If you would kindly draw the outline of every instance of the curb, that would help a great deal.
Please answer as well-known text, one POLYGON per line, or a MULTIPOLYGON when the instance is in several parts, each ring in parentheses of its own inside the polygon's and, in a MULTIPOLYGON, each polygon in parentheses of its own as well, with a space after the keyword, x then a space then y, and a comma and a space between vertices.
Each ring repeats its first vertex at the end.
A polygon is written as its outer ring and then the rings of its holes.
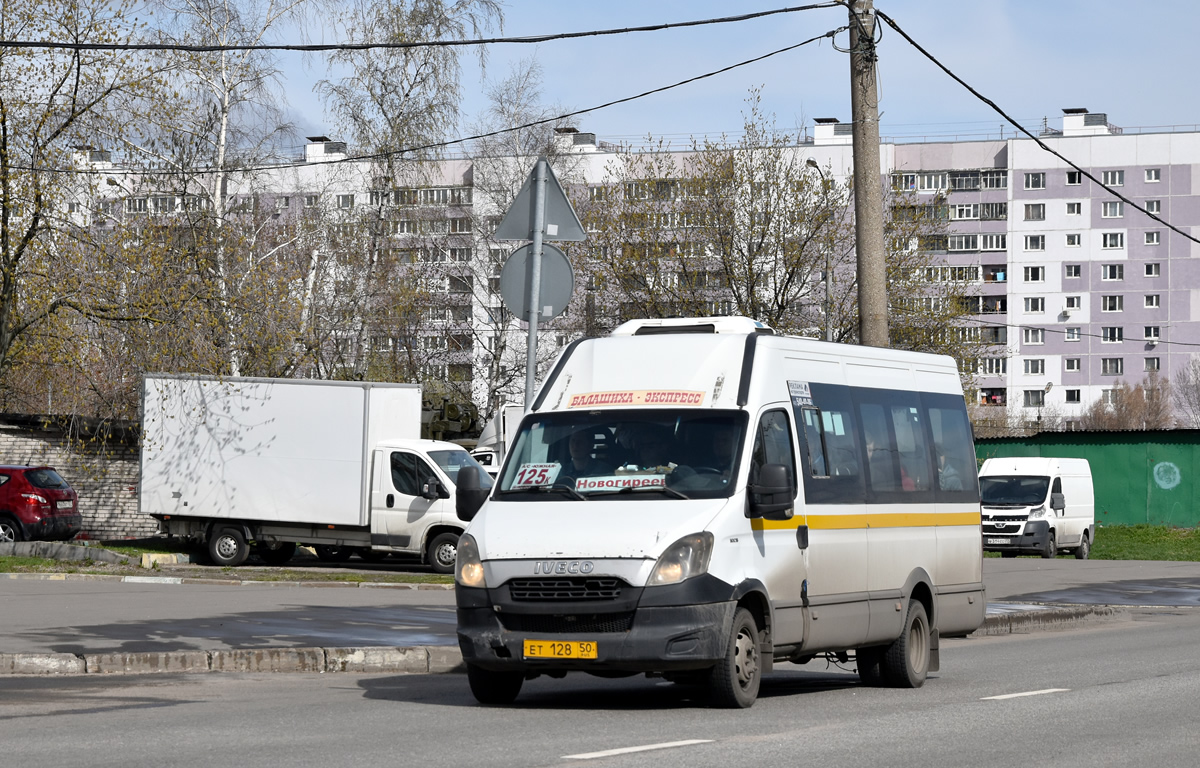
POLYGON ((0 654, 0 675, 93 675, 234 672, 269 673, 306 673, 347 672, 351 673, 418 674, 460 673, 466 671, 459 649, 453 646, 418 646, 412 647, 320 648, 277 648, 135 653, 121 652, 88 654, 38 653, 0 654))
POLYGON ((1083 605, 1048 605, 1037 610, 1013 612, 986 616, 983 625, 966 637, 998 636, 1016 634, 1028 634, 1033 632, 1066 630, 1092 623, 1131 620, 1130 612, 1127 608, 1104 605, 1087 606, 1083 605))
POLYGON ((0 573, 0 579, 63 581, 104 581, 151 584, 191 584, 225 586, 280 587, 349 588, 380 589, 437 590, 449 591, 455 589, 453 584, 402 582, 388 583, 380 582, 326 581, 291 581, 233 580, 192 577, 178 577, 61 573, 0 573))

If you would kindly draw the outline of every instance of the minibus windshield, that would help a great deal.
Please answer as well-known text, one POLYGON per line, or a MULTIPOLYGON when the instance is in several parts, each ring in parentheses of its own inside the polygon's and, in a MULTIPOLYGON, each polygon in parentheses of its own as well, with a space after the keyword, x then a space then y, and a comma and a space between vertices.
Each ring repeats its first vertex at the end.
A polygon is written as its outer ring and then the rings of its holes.
POLYGON ((983 476, 979 477, 982 504, 986 506, 1010 506, 1015 507, 1039 505, 1045 502, 1050 481, 1050 477, 1042 476, 983 476))
POLYGON ((734 486, 747 422, 745 412, 669 408, 543 413, 523 423, 499 480, 498 500, 533 499, 585 501, 603 496, 665 499, 726 497, 734 486))

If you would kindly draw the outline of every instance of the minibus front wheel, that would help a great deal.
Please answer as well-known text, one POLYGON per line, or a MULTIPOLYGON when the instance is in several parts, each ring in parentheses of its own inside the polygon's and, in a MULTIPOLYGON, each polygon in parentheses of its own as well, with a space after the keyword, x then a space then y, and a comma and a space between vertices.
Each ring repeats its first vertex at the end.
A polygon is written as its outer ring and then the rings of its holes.
POLYGON ((712 669, 709 680, 709 692, 712 705, 723 708, 748 708, 755 702, 760 688, 762 672, 759 655, 759 643, 760 631, 754 616, 745 608, 738 608, 735 613, 724 659, 712 669))
POLYGON ((507 705, 513 703, 520 691, 526 675, 521 671, 495 671, 468 664, 467 669, 468 682, 472 693, 479 702, 486 705, 507 705))

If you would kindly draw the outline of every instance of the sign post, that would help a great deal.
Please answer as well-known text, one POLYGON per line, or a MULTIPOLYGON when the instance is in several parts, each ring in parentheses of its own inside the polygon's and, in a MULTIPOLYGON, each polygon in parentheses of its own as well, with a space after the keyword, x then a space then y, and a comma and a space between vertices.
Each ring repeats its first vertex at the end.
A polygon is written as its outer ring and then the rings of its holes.
POLYGON ((538 319, 541 313, 552 319, 558 312, 543 311, 541 294, 543 242, 547 240, 583 241, 586 237, 581 224, 545 157, 539 157, 533 169, 495 232, 498 240, 533 240, 527 263, 528 303, 520 307, 510 306, 510 310, 527 319, 528 327, 525 399, 526 410, 532 405, 534 397, 538 319))

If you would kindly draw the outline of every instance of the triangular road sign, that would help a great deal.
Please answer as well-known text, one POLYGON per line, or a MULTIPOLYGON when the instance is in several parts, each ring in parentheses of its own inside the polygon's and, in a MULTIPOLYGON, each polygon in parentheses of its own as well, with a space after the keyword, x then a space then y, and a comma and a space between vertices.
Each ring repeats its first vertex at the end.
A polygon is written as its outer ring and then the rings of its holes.
MULTIPOLYGON (((550 165, 544 157, 539 157, 538 162, 545 162, 546 173, 543 241, 584 241, 586 237, 583 227, 566 196, 550 165)), ((505 215, 494 236, 500 240, 534 240, 535 191, 533 187, 536 171, 536 163, 514 201, 505 215)))

